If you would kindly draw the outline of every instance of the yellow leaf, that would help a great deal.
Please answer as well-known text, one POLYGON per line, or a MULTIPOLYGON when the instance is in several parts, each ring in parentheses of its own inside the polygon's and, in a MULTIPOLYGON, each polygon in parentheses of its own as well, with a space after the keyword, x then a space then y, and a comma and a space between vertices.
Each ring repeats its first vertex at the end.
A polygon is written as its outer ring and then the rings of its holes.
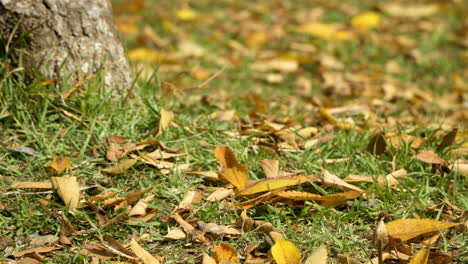
POLYGON ((381 20, 381 16, 379 13, 373 12, 366 12, 364 13, 356 16, 352 18, 351 23, 352 26, 357 29, 363 32, 365 32, 371 29, 375 28, 380 24, 381 20))
POLYGON ((132 239, 130 243, 130 246, 133 251, 138 258, 143 261, 144 264, 160 264, 160 262, 143 248, 133 239, 132 239))
POLYGON ((308 257, 305 262, 305 264, 326 264, 328 256, 326 255, 328 254, 326 246, 323 243, 322 245, 315 249, 308 257))
POLYGON ((398 3, 393 3, 391 2, 382 6, 383 10, 390 15, 395 17, 406 18, 410 18, 414 19, 431 16, 436 14, 439 10, 438 5, 434 4, 422 4, 420 5, 416 4, 402 5, 398 3))
POLYGON ((332 40, 350 40, 353 38, 353 34, 349 31, 343 30, 338 27, 339 26, 332 24, 318 23, 310 23, 304 24, 298 27, 298 32, 306 33, 316 37, 332 40))
POLYGON ((25 188, 44 189, 52 189, 53 187, 53 186, 51 182, 15 182, 10 185, 10 188, 18 189, 25 188))
POLYGON ((225 146, 219 146, 215 149, 214 154, 219 163, 225 167, 225 169, 221 175, 228 181, 236 187, 239 191, 244 189, 246 187, 248 179, 248 170, 246 166, 238 162, 238 161, 234 153, 229 147, 225 146))
POLYGON ((198 14, 195 10, 191 9, 179 9, 176 14, 179 19, 185 21, 191 21, 197 18, 198 14))
POLYGON ((257 193, 262 192, 270 191, 289 186, 299 185, 310 180, 312 181, 316 178, 312 176, 298 175, 300 176, 296 176, 280 177, 260 180, 255 182, 241 192, 240 191, 240 195, 249 195, 257 193))
POLYGON ((66 205, 68 205, 71 211, 75 211, 79 201, 80 197, 80 187, 75 177, 66 176, 64 177, 53 177, 51 178, 54 188, 56 188, 59 195, 62 199, 66 205))
POLYGON ((145 48, 136 48, 129 51, 128 51, 127 55, 130 60, 134 61, 138 61, 150 63, 161 63, 163 59, 163 55, 157 51, 151 49, 145 48))
POLYGON ((422 249, 412 257, 409 263, 410 264, 427 264, 430 252, 430 247, 426 247, 422 249))
POLYGON ((278 239, 271 249, 271 254, 272 252, 273 257, 277 264, 300 264, 301 256, 301 254, 294 244, 288 241, 280 239, 278 239))
POLYGON ((247 46, 248 47, 255 50, 260 48, 265 44, 268 39, 268 35, 263 32, 251 32, 247 37, 245 41, 247 46))
POLYGON ((386 224, 386 228, 388 233, 391 237, 400 239, 404 241, 414 238, 420 235, 432 232, 441 231, 448 228, 462 224, 460 223, 451 223, 445 222, 429 219, 401 219, 386 224))
POLYGON ((57 173, 59 173, 70 167, 72 164, 71 160, 67 157, 61 157, 53 156, 53 160, 46 163, 46 166, 51 168, 57 173))
POLYGON ((170 111, 165 109, 161 109, 160 113, 161 117, 160 116, 159 126, 155 136, 157 136, 161 135, 163 131, 167 129, 170 123, 171 123, 174 118, 174 113, 170 111))
POLYGON ((237 253, 233 247, 228 244, 224 243, 220 243, 215 249, 216 255, 216 259, 217 263, 222 263, 226 261, 230 261, 237 260, 238 258, 237 253))

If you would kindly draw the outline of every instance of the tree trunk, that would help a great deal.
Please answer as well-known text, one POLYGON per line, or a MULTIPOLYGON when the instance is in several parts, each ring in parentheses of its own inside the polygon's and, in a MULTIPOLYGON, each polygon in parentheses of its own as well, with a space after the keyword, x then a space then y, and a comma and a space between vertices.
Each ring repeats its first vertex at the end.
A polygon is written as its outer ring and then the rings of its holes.
POLYGON ((132 83, 132 73, 124 53, 113 18, 110 0, 0 0, 0 38, 4 40, 7 54, 12 52, 10 45, 14 39, 24 35, 29 49, 23 56, 23 66, 30 69, 36 69, 47 78, 52 79, 62 77, 72 73, 75 81, 84 74, 95 73, 102 68, 102 75, 105 86, 115 88, 120 91, 128 89, 132 83))

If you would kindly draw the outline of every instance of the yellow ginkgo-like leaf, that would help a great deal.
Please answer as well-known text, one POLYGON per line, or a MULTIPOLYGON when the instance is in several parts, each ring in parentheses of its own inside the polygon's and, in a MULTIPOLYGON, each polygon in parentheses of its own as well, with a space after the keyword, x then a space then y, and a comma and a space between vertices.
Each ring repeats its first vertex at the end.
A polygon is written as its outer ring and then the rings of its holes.
POLYGON ((240 192, 240 195, 249 195, 262 192, 271 191, 284 187, 297 185, 301 184, 310 180, 313 181, 317 178, 313 176, 298 175, 300 176, 284 177, 280 177, 260 180, 255 182, 240 192))
POLYGON ((161 63, 163 60, 163 55, 160 53, 158 51, 146 48, 134 48, 136 49, 129 50, 127 54, 128 58, 133 61, 138 61, 150 63, 161 63))
POLYGON ((388 233, 391 237, 400 239, 404 241, 414 238, 420 235, 432 232, 441 231, 448 228, 462 224, 460 223, 452 223, 439 221, 431 219, 400 219, 386 224, 386 228, 388 233))
POLYGON ((315 249, 307 258, 305 262, 305 264, 325 264, 327 263, 328 253, 326 246, 323 244, 322 245, 315 249))
POLYGON ((380 24, 381 20, 381 16, 379 13, 373 12, 366 12, 352 18, 351 23, 352 26, 357 29, 363 32, 365 32, 371 29, 375 28, 380 24))
POLYGON ((191 9, 179 9, 176 14, 179 19, 185 21, 191 21, 197 18, 198 17, 198 13, 195 10, 191 9))
POLYGON ((248 179, 248 170, 246 166, 238 162, 237 158, 236 158, 234 153, 229 147, 225 146, 218 146, 215 150, 214 154, 219 163, 225 167, 225 170, 221 174, 221 176, 228 181, 237 188, 238 191, 245 189, 248 179))
POLYGON ((300 264, 301 257, 301 253, 300 252, 293 243, 290 242, 282 239, 277 239, 271 250, 272 255, 277 264, 300 264))
POLYGON ((425 247, 416 253, 410 261, 409 264, 427 264, 429 256, 430 251, 430 247, 425 247))

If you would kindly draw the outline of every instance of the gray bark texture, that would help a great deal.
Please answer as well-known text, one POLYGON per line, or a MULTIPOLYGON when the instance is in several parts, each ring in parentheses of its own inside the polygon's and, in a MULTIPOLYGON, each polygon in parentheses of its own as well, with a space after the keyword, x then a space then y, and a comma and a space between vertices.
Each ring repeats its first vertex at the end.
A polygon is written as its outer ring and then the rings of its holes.
POLYGON ((29 49, 23 57, 25 67, 33 67, 48 78, 59 78, 65 74, 78 74, 82 76, 89 73, 94 73, 101 69, 105 86, 115 88, 120 91, 128 89, 132 83, 132 74, 121 43, 118 34, 113 18, 110 0, 0 0, 0 36, 4 39, 11 39, 16 37, 21 33, 26 33, 29 49))

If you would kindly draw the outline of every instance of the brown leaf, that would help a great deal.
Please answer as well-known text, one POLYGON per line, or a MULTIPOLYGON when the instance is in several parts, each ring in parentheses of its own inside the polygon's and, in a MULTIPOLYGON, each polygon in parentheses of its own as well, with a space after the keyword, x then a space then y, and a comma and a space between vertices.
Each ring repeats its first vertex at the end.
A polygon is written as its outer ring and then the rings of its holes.
POLYGON ((137 161, 138 160, 133 159, 128 159, 124 161, 123 161, 116 165, 102 170, 104 172, 115 175, 123 173, 133 166, 137 161))
POLYGON ((432 164, 444 165, 448 165, 448 162, 447 162, 441 158, 434 152, 431 150, 421 150, 418 154, 413 157, 414 158, 419 160, 425 163, 432 164))
POLYGON ((233 261, 238 260, 238 254, 233 247, 228 244, 224 243, 220 243, 215 249, 215 258, 218 263, 222 263, 226 261, 233 261))
POLYGON ((363 193, 355 190, 346 192, 327 195, 324 196, 316 194, 305 192, 294 191, 290 191, 274 192, 274 194, 287 199, 299 200, 303 201, 307 200, 322 201, 326 202, 325 205, 343 202, 350 199, 354 199, 360 196, 363 193))
POLYGON ((52 168, 56 173, 60 173, 71 166, 72 164, 71 160, 67 157, 61 157, 53 156, 53 157, 52 161, 47 162, 46 165, 48 167, 52 168))
POLYGON ((458 128, 454 128, 442 138, 442 140, 438 146, 437 146, 436 150, 439 151, 451 145, 455 142, 456 136, 457 136, 458 128))
POLYGON ((106 248, 103 244, 94 242, 89 242, 83 245, 85 249, 80 251, 80 254, 85 256, 89 254, 90 255, 99 259, 108 260, 119 256, 112 251, 106 248))
POLYGON ((230 196, 234 195, 234 192, 232 188, 226 188, 222 187, 224 188, 219 188, 217 189, 206 198, 206 200, 211 202, 218 201, 222 200, 230 196))
POLYGON ((195 205, 200 203, 203 197, 203 192, 200 190, 191 190, 187 192, 186 192, 183 199, 172 213, 173 214, 176 212, 186 211, 190 211, 194 209, 195 205))
POLYGON ((182 240, 186 239, 186 235, 181 229, 177 228, 170 228, 167 235, 164 235, 163 237, 168 239, 177 240, 182 240))
POLYGON ((109 245, 104 244, 101 244, 109 250, 122 257, 133 260, 137 259, 137 256, 132 252, 120 244, 118 241, 107 235, 104 235, 104 238, 109 245))
POLYGON ((427 264, 429 257, 430 251, 430 247, 426 247, 422 249, 412 257, 409 263, 410 264, 427 264))
POLYGON ((327 262, 328 256, 328 252, 326 247, 323 243, 322 245, 315 249, 307 258, 305 262, 305 264, 326 264, 327 262))
POLYGON ((10 185, 10 188, 19 189, 25 188, 44 189, 52 189, 53 187, 53 186, 51 182, 15 182, 10 185))
POLYGON ((143 261, 144 264, 160 264, 159 260, 158 260, 153 256, 149 253, 143 248, 132 238, 131 243, 130 241, 130 246, 133 251, 138 258, 143 261))
POLYGON ((198 175, 209 178, 209 179, 218 180, 219 180, 218 173, 213 171, 188 171, 190 172, 186 172, 186 174, 191 175, 198 175))
POLYGON ((248 170, 246 166, 238 162, 233 151, 229 147, 223 146, 218 146, 215 150, 214 154, 219 163, 225 167, 225 169, 221 175, 228 181, 236 187, 239 191, 244 189, 246 187, 248 179, 248 170))
POLYGON ((386 151, 387 145, 385 138, 383 133, 378 133, 373 137, 367 146, 367 151, 377 156, 380 155, 386 151))
POLYGON ((337 188, 344 190, 351 190, 361 192, 363 192, 363 190, 356 186, 347 183, 341 179, 337 176, 332 174, 328 171, 322 168, 323 178, 323 182, 325 186, 329 186, 337 188))
POLYGON ((386 228, 388 232, 389 236, 405 241, 427 233, 439 231, 455 226, 462 224, 460 223, 453 223, 443 222, 435 220, 429 219, 400 219, 386 224, 386 228))
POLYGON ((66 205, 68 205, 71 211, 75 211, 79 201, 80 197, 80 187, 75 177, 69 176, 65 176, 63 177, 52 177, 52 183, 55 189, 56 188, 59 195, 62 199, 66 205))
POLYGON ((17 258, 30 254, 35 254, 46 253, 57 250, 63 248, 59 246, 51 246, 49 247, 42 247, 34 248, 17 252, 12 255, 16 258, 17 258))
POLYGON ((273 178, 278 177, 279 171, 279 161, 277 160, 269 160, 265 159, 261 161, 261 165, 266 176, 266 178, 273 178))
POLYGON ((151 201, 154 197, 154 195, 149 195, 149 196, 143 199, 140 199, 133 207, 130 211, 128 215, 131 216, 141 216, 146 215, 147 203, 151 201))

